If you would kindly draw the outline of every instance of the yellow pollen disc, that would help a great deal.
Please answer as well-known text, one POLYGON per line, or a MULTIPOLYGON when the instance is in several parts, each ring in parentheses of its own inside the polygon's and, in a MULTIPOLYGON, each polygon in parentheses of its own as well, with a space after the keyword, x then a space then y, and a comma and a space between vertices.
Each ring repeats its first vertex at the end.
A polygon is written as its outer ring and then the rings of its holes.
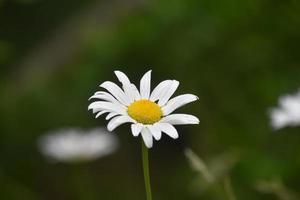
POLYGON ((134 102, 130 105, 129 106, 127 111, 129 116, 134 119, 138 122, 144 124, 153 124, 161 119, 162 115, 162 111, 159 105, 151 101, 147 100, 139 100, 134 102))

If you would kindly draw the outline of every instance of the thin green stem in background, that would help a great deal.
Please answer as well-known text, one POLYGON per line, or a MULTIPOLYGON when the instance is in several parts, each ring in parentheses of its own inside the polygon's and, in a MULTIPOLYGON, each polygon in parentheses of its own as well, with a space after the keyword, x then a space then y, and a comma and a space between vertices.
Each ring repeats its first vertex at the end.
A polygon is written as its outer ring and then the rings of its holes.
POLYGON ((142 153, 143 167, 144 177, 145 185, 147 200, 152 200, 152 196, 151 189, 150 181, 149 166, 148 152, 148 148, 145 145, 143 141, 142 142, 142 153))
POLYGON ((225 175, 224 182, 224 188, 228 198, 228 200, 236 200, 236 196, 235 196, 233 188, 231 182, 231 180, 228 174, 226 177, 225 175))

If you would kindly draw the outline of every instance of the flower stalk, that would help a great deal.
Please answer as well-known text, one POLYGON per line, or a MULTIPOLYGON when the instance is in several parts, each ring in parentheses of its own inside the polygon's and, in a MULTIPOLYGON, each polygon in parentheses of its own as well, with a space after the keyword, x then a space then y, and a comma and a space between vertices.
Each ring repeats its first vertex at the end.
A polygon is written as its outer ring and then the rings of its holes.
POLYGON ((147 200, 152 200, 151 186, 150 181, 149 164, 148 148, 146 146, 142 140, 142 154, 143 170, 144 178, 146 193, 147 200))

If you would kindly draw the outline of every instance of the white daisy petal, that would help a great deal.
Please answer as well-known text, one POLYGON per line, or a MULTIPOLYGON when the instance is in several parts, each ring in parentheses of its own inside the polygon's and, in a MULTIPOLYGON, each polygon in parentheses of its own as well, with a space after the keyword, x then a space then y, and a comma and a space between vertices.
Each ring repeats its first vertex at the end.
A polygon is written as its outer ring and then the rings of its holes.
POLYGON ((131 129, 133 136, 137 137, 143 128, 143 125, 138 123, 134 124, 132 124, 131 127, 131 129))
POLYGON ((107 81, 103 83, 99 86, 103 88, 104 88, 110 92, 115 98, 123 104, 127 106, 131 103, 130 102, 129 98, 128 98, 120 87, 114 83, 109 81, 107 81))
POLYGON ((96 105, 96 102, 94 102, 90 104, 88 108, 88 110, 92 110, 93 114, 98 113, 96 112, 105 111, 103 110, 108 111, 109 111, 109 110, 102 108, 98 106, 98 102, 96 105))
POLYGON ((126 107, 117 100, 110 94, 106 92, 100 91, 102 92, 97 92, 92 96, 89 98, 89 100, 94 98, 103 100, 108 101, 112 103, 113 103, 117 104, 125 109, 126 107))
POLYGON ((199 124, 199 122, 200 122, 198 118, 192 115, 186 114, 172 114, 167 116, 163 118, 162 118, 160 122, 164 123, 168 123, 174 125, 192 124, 199 124))
POLYGON ((108 114, 105 119, 108 120, 120 114, 118 113, 116 113, 112 112, 108 114))
POLYGON ((110 121, 107 126, 107 129, 110 131, 112 131, 119 126, 125 123, 129 123, 130 122, 134 123, 136 121, 132 120, 129 116, 118 116, 116 117, 111 120, 110 121))
POLYGON ((115 73, 115 74, 120 82, 125 85, 130 85, 130 81, 126 74, 123 73, 123 72, 116 70, 118 71, 114 71, 115 73))
POLYGON ((108 110, 104 110, 99 112, 98 112, 96 116, 94 117, 97 118, 102 115, 109 112, 108 110))
POLYGON ((113 103, 101 101, 97 101, 92 103, 91 103, 88 108, 88 110, 92 109, 94 113, 102 110, 106 110, 111 112, 115 112, 123 115, 127 115, 126 109, 123 109, 125 108, 119 106, 119 105, 113 103))
POLYGON ((167 86, 166 90, 165 90, 164 94, 160 100, 159 99, 158 103, 160 106, 164 106, 168 101, 170 98, 174 93, 178 87, 179 86, 179 82, 175 80, 173 80, 171 85, 167 86))
POLYGON ((133 91, 131 91, 133 95, 135 101, 136 100, 140 100, 141 98, 141 96, 137 88, 134 84, 131 84, 131 90, 133 91))
POLYGON ((106 92, 100 91, 102 92, 97 92, 92 96, 88 99, 90 100, 94 98, 95 99, 99 99, 108 101, 112 102, 117 101, 112 95, 106 92))
POLYGON ((149 130, 153 136, 157 141, 161 139, 161 135, 162 135, 161 131, 158 126, 159 125, 153 124, 155 125, 151 125, 147 126, 149 130))
POLYGON ((131 85, 131 83, 128 77, 123 72, 119 71, 115 71, 115 74, 120 82, 122 83, 125 94, 127 95, 130 101, 131 104, 134 100, 134 96, 132 92, 131 85))
POLYGON ((151 80, 151 70, 149 70, 142 78, 140 82, 140 90, 141 98, 144 99, 149 99, 150 94, 151 80))
POLYGON ((153 139, 152 135, 148 129, 149 128, 144 127, 141 132, 142 137, 147 148, 152 148, 153 144, 153 139))
POLYGON ((174 98, 173 98, 167 102, 167 103, 163 108, 162 106, 162 110, 165 116, 171 113, 178 108, 194 101, 198 100, 198 97, 196 95, 190 94, 185 94, 183 95, 178 96, 174 98))
POLYGON ((177 139, 179 136, 177 131, 174 127, 174 126, 168 123, 158 123, 159 127, 162 132, 164 132, 172 138, 175 139, 177 139))
POLYGON ((163 95, 167 87, 167 86, 172 84, 172 80, 167 80, 163 81, 156 86, 152 92, 150 96, 150 100, 154 102, 157 100, 159 100, 163 95))

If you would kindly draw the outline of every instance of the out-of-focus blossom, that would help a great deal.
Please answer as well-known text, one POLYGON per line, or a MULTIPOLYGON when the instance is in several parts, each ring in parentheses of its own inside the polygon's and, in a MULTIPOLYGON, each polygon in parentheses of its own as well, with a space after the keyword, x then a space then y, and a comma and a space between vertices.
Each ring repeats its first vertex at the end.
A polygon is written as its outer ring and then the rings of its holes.
POLYGON ((300 124, 300 89, 296 94, 292 95, 288 95, 280 97, 279 102, 279 106, 275 108, 271 109, 270 114, 271 121, 271 125, 275 130, 280 129, 289 126, 299 126, 300 124))
POLYGON ((41 137, 38 142, 38 146, 42 154, 55 161, 62 162, 77 162, 88 161, 96 159, 112 153, 118 148, 118 140, 114 135, 110 134, 103 128, 98 128, 87 131, 82 131, 84 130, 73 128, 68 129, 63 129, 52 132, 46 135, 41 137))

